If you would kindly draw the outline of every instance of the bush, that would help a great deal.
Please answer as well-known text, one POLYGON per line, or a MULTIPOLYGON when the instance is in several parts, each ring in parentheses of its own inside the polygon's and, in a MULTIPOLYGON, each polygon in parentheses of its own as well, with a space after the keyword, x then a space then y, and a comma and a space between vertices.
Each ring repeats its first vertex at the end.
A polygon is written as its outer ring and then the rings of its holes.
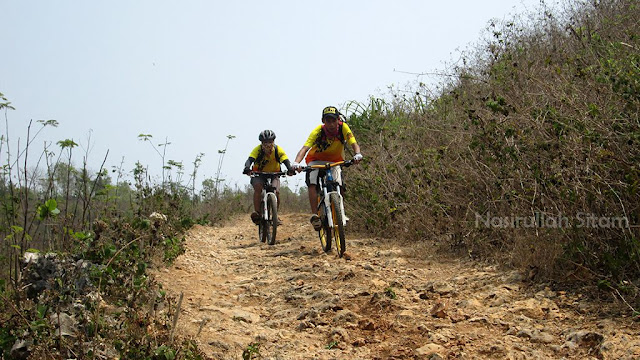
POLYGON ((373 99, 367 104, 350 103, 351 114, 349 121, 367 157, 360 170, 351 174, 349 198, 346 203, 358 216, 353 216, 353 224, 364 230, 439 244, 441 249, 524 268, 535 268, 539 276, 575 281, 610 279, 613 284, 626 279, 637 281, 640 270, 640 249, 638 227, 629 227, 640 220, 639 168, 640 110, 639 27, 640 11, 635 0, 610 0, 590 3, 579 2, 569 3, 562 9, 541 8, 528 18, 489 24, 485 43, 462 57, 461 64, 452 68, 453 76, 439 86, 435 97, 423 83, 411 94, 395 92, 390 100, 373 99))

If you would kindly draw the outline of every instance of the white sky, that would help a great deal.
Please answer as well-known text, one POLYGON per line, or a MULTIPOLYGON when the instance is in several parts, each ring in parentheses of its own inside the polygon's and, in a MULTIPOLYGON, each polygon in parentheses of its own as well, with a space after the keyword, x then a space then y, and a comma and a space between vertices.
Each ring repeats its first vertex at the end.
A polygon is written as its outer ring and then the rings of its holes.
MULTIPOLYGON (((87 148, 90 168, 97 172, 108 150, 107 169, 120 164, 124 156, 124 168, 129 174, 137 160, 146 165, 158 181, 162 160, 148 142, 139 141, 138 134, 151 134, 155 146, 168 140, 166 160, 181 161, 185 166, 185 183, 192 171, 196 155, 204 153, 196 184, 207 178, 215 178, 220 150, 224 148, 229 134, 237 137, 229 142, 221 173, 228 185, 244 187, 249 179, 240 173, 251 149, 258 144, 259 131, 269 128, 277 133, 276 143, 293 158, 319 120, 323 106, 340 106, 351 100, 361 101, 384 94, 389 85, 402 87, 418 78, 402 72, 422 73, 440 70, 461 50, 478 41, 490 18, 504 19, 513 14, 535 9, 540 0, 433 1, 420 0, 264 1, 150 1, 117 0, 103 1, 39 0, 21 1, 0 0, 0 33, 3 39, 0 49, 0 90, 17 110, 7 112, 11 145, 25 144, 28 120, 55 119, 61 126, 44 130, 34 142, 41 148, 44 141, 53 142, 55 152, 60 152, 55 142, 70 138, 83 147, 74 149, 74 163, 78 167, 87 148)), ((34 147, 29 156, 33 167, 41 151, 34 147)), ((302 183, 302 174, 288 181, 292 188, 302 183)), ((7 133, 2 113, 1 134, 7 133)), ((0 162, 6 164, 5 147, 0 162)))

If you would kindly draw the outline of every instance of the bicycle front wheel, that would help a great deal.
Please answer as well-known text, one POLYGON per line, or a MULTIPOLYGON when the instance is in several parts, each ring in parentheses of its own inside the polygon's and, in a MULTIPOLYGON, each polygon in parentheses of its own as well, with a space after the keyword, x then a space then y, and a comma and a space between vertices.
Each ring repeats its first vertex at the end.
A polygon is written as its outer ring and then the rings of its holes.
POLYGON ((342 257, 346 249, 345 230, 343 221, 344 217, 342 210, 341 197, 336 193, 332 193, 330 196, 331 210, 333 222, 333 236, 335 240, 338 256, 342 257))
POLYGON ((266 228, 267 232, 266 241, 268 245, 274 245, 276 241, 277 227, 278 220, 277 209, 277 199, 275 194, 269 193, 267 196, 267 215, 266 223, 268 224, 266 228))
POLYGON ((260 207, 260 215, 261 217, 259 221, 258 228, 259 236, 258 238, 260 242, 265 242, 267 239, 266 222, 264 218, 263 219, 262 214, 264 214, 264 208, 266 204, 262 200, 260 207))
POLYGON ((324 203, 324 200, 320 200, 319 215, 321 219, 322 224, 321 228, 318 232, 319 237, 323 251, 327 253, 331 251, 332 239, 332 234, 327 215, 328 212, 324 203))

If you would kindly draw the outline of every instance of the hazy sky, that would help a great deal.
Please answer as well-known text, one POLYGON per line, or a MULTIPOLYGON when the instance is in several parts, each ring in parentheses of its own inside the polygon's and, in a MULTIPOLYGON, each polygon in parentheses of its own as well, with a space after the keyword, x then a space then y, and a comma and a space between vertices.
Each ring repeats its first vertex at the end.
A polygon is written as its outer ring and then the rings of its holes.
MULTIPOLYGON (((51 149, 58 153, 57 140, 72 139, 81 146, 74 150, 74 164, 79 167, 87 150, 90 169, 97 171, 108 149, 107 169, 120 165, 124 157, 124 169, 129 175, 137 160, 149 167, 149 171, 159 180, 163 160, 148 142, 139 141, 138 134, 151 134, 154 146, 168 141, 165 159, 184 163, 186 180, 199 153, 204 153, 196 184, 207 178, 215 178, 221 151, 232 134, 220 173, 229 186, 244 186, 249 179, 240 173, 251 149, 258 144, 259 131, 269 128, 277 133, 276 143, 293 158, 319 120, 323 106, 340 106, 351 100, 361 101, 384 94, 390 84, 401 88, 417 80, 430 81, 410 74, 441 70, 462 50, 479 40, 482 31, 492 18, 503 19, 536 7, 539 0, 437 1, 401 0, 321 1, 157 1, 114 0, 106 1, 57 0, 10 1, 0 0, 0 30, 3 40, 0 50, 0 90, 17 110, 7 112, 10 144, 24 146, 29 121, 55 119, 60 123, 59 128, 46 128, 36 139, 29 157, 33 167, 44 142, 52 143, 51 149)), ((303 182, 302 174, 288 180, 292 189, 303 182)), ((7 133, 2 113, 2 135, 7 133)), ((0 162, 6 164, 5 147, 0 162)), ((31 134, 40 127, 34 123, 31 134)))

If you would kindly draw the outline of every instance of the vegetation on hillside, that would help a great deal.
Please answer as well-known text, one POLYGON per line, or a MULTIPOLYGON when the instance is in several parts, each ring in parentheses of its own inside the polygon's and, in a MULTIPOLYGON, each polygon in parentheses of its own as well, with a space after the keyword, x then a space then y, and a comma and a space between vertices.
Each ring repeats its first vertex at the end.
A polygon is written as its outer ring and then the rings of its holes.
POLYGON ((619 296, 637 296, 640 271, 640 247, 638 226, 640 218, 640 22, 640 5, 637 0, 609 0, 566 2, 563 8, 542 8, 530 16, 489 24, 485 41, 448 70, 450 74, 435 90, 421 83, 410 93, 394 91, 390 100, 372 98, 370 103, 349 103, 351 125, 368 158, 359 171, 350 173, 349 210, 355 214, 353 223, 361 229, 389 236, 436 242, 442 250, 528 269, 541 278, 597 284, 619 296))
MULTIPOLYGON (((200 190, 196 193, 195 184, 202 153, 195 160, 193 174, 185 180, 183 163, 167 159, 166 144, 152 145, 152 135, 143 134, 138 137, 153 146, 163 162, 161 183, 152 183, 146 166, 138 162, 128 174, 120 167, 108 172, 103 166, 94 174, 87 167, 88 153, 82 154, 82 167, 75 166, 78 144, 69 138, 47 146, 34 165, 30 146, 40 133, 59 124, 54 120, 36 122, 28 127, 26 144, 13 153, 8 120, 0 144, 3 162, 0 177, 0 322, 0 358, 86 358, 161 359, 199 359, 201 355, 194 342, 173 338, 174 321, 180 310, 178 300, 171 297, 148 275, 148 270, 171 262, 184 251, 184 233, 195 224, 219 224, 235 214, 248 212, 252 203, 253 189, 232 189, 222 185, 218 174, 216 179, 204 179, 200 190)), ((282 211, 295 211, 306 205, 306 193, 296 194, 284 186, 281 190, 282 211)), ((13 107, 4 95, 0 93, 0 108, 7 119, 13 107)))
MULTIPOLYGON (((87 167, 87 154, 82 154, 82 168, 74 165, 78 144, 69 138, 47 145, 43 153, 34 157, 30 152, 30 146, 40 133, 59 124, 54 119, 31 124, 27 130, 27 142, 13 154, 8 120, 0 146, 3 162, 0 174, 0 317, 0 358, 60 358, 196 359, 202 356, 191 341, 171 338, 172 322, 177 312, 176 301, 148 276, 148 269, 172 261, 183 252, 183 233, 193 225, 222 221, 234 213, 244 211, 249 197, 245 192, 225 188, 219 191, 206 179, 199 194, 194 191, 195 172, 186 183, 181 179, 181 163, 166 161, 161 184, 151 184, 146 167, 138 163, 128 177, 121 168, 109 172, 103 168, 92 174, 87 167)), ((13 107, 6 97, 0 93, 0 108, 7 119, 13 107)))

